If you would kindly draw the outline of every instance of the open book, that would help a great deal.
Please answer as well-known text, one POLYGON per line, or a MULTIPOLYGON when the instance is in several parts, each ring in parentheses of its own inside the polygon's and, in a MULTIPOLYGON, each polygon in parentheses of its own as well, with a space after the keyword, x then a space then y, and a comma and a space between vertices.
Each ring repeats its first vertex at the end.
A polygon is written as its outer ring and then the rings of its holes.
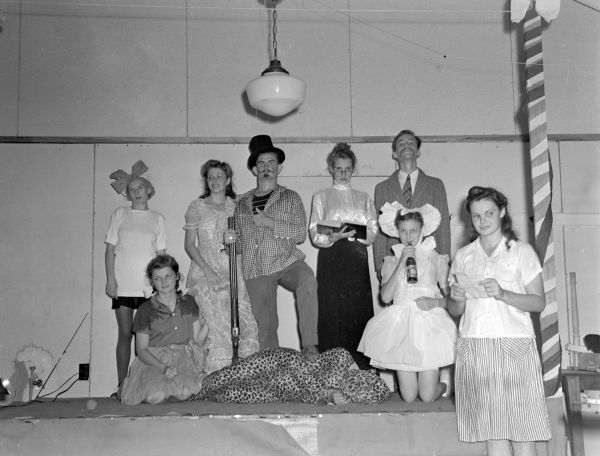
POLYGON ((366 240, 367 233, 367 229, 366 225, 358 224, 349 222, 345 222, 333 220, 323 220, 317 224, 317 232, 320 234, 324 234, 329 235, 336 232, 342 231, 346 227, 345 232, 355 231, 354 237, 358 239, 366 240))

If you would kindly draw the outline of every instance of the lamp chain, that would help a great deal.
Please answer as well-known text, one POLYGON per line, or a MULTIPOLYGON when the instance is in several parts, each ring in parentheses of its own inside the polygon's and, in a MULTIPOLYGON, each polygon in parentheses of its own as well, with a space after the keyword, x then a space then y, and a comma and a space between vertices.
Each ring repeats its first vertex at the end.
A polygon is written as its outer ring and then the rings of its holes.
POLYGON ((273 3, 273 11, 272 15, 273 19, 273 60, 278 60, 277 53, 277 26, 276 22, 277 18, 276 4, 276 0, 273 0, 272 5, 273 3))

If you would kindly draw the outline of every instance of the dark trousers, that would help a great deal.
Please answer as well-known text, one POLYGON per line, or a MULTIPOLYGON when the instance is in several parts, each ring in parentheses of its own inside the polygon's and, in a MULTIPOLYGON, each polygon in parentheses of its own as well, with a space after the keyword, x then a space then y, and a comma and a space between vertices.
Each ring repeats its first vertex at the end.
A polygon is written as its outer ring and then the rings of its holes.
POLYGON ((317 345, 317 295, 316 291, 317 285, 313 271, 302 259, 294 263, 284 270, 271 275, 246 280, 246 287, 248 292, 253 313, 258 325, 260 350, 272 347, 274 348, 279 346, 278 336, 277 332, 279 324, 277 309, 277 290, 279 285, 295 293, 298 323, 302 346, 317 345))

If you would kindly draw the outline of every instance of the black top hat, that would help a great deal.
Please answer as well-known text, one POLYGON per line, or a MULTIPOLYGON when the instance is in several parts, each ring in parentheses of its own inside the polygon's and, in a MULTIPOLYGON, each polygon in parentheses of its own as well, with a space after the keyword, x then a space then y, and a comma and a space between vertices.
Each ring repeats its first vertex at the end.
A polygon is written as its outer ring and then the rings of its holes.
POLYGON ((255 135, 251 140, 249 144, 250 153, 250 157, 248 159, 247 165, 250 170, 256 165, 257 157, 262 153, 271 152, 276 153, 279 164, 283 163, 285 159, 285 153, 281 149, 274 147, 270 135, 255 135))

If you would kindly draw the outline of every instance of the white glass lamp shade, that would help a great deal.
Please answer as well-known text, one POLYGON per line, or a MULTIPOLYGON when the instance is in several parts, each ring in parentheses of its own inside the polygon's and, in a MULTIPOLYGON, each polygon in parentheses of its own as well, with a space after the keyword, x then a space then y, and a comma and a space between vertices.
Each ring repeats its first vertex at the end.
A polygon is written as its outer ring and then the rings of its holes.
POLYGON ((270 72, 264 72, 260 77, 253 80, 246 85, 246 92, 251 106, 260 111, 271 116, 278 117, 285 115, 297 108, 303 103, 306 91, 306 83, 300 79, 291 76, 285 72, 275 71, 270 72))

